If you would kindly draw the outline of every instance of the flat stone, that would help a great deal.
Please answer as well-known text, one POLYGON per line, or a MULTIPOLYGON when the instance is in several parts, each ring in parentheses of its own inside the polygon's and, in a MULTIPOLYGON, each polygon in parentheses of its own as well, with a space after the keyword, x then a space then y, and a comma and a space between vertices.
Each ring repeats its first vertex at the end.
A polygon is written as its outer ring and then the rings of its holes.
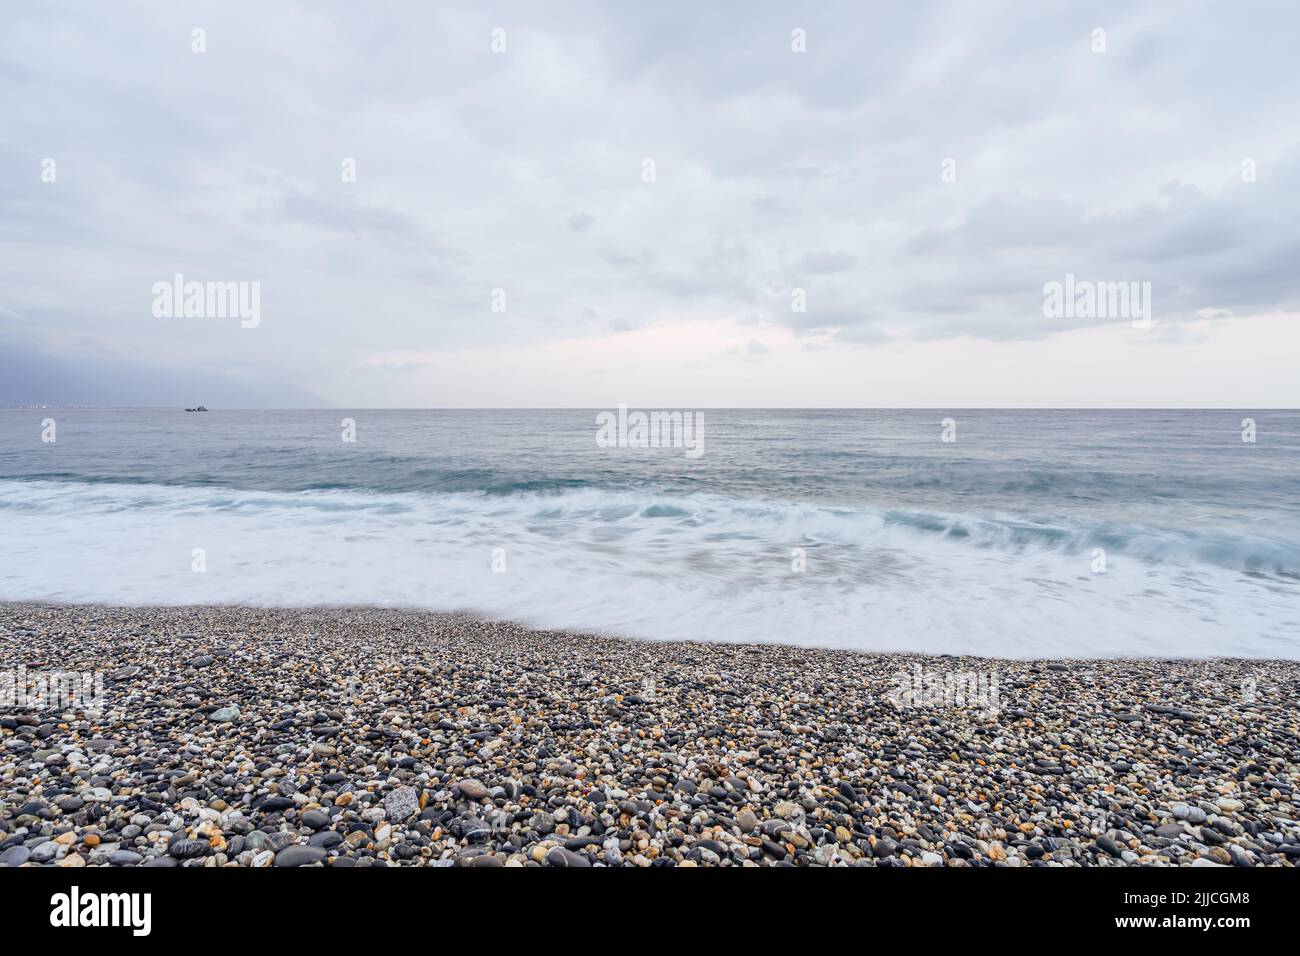
POLYGON ((32 855, 31 851, 28 847, 21 845, 17 845, 9 848, 0 854, 0 865, 15 867, 20 866, 26 862, 32 855))
POLYGON ((330 819, 328 814, 321 810, 313 810, 305 812, 302 816, 302 823, 306 826, 314 830, 319 830, 329 825, 330 819))
POLYGON ((481 782, 473 778, 469 778, 460 781, 457 785, 459 790, 462 795, 471 800, 481 800, 487 797, 489 793, 488 788, 481 782))
POLYGON ((589 858, 585 855, 557 846, 548 851, 545 857, 545 861, 549 866, 558 867, 571 867, 582 868, 592 866, 589 858))
POLYGON ((275 857, 275 867, 295 867, 324 861, 327 855, 325 850, 319 847, 304 845, 294 845, 286 848, 278 852, 275 857))
POLYGON ((179 839, 172 842, 168 848, 168 854, 178 859, 189 859, 206 855, 210 851, 210 846, 206 841, 198 840, 179 839))
POLYGON ((59 854, 62 849, 60 845, 51 840, 40 844, 30 850, 30 860, 39 863, 47 863, 53 861, 59 854))

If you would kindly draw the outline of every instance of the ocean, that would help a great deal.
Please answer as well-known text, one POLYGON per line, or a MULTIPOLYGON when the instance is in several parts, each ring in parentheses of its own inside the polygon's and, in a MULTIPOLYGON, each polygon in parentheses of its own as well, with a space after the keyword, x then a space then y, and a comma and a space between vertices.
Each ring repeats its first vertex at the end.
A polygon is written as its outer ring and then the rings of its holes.
POLYGON ((1300 657, 1300 411, 1175 410, 700 410, 697 456, 685 447, 622 447, 598 441, 598 410, 167 411, 54 409, 0 411, 0 600, 129 604, 376 605, 466 611, 545 627, 607 632, 641 638, 768 643, 1010 657, 1300 657))

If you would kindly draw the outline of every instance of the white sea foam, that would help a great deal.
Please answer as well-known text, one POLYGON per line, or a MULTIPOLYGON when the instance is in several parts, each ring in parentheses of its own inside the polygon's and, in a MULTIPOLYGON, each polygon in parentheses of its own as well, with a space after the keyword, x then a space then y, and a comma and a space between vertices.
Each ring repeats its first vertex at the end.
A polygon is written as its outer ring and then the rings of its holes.
POLYGON ((739 499, 710 495, 647 498, 630 492, 586 489, 555 494, 376 494, 346 491, 269 492, 185 486, 0 481, 0 599, 137 604, 239 603, 288 606, 368 604, 471 611, 546 627, 609 631, 644 638, 786 643, 847 648, 1017 657, 1236 656, 1300 659, 1300 591, 1294 543, 1283 540, 1106 527, 1060 527, 1022 518, 954 516, 739 499), (1107 547, 1106 571, 1095 572, 1092 547, 1107 547), (806 571, 792 571, 792 548, 805 549, 806 571), (205 551, 206 572, 191 570, 195 548, 205 551), (494 572, 494 549, 503 549, 505 572, 494 572))

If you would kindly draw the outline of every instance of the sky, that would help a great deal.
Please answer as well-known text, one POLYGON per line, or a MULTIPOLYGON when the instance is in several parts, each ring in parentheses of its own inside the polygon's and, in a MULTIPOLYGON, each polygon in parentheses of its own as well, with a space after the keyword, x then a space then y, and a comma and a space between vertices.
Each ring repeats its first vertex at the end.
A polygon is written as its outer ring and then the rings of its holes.
POLYGON ((1300 337, 1300 8, 1292 3, 827 2, 487 3, 142 2, 8 4, 0 33, 0 402, 181 403, 358 407, 1077 406, 1296 407, 1300 337), (1147 315, 1053 314, 1044 288, 1068 279, 1084 283, 1131 283, 1147 315), (235 283, 254 311, 203 298, 193 310, 162 299, 179 274, 183 283, 235 283))

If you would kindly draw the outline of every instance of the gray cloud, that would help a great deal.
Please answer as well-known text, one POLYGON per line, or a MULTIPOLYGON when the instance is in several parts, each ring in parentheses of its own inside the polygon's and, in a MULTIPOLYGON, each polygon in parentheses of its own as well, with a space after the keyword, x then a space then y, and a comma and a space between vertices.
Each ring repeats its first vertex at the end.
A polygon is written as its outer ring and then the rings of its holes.
MULTIPOLYGON (((533 344, 681 320, 730 319, 866 347, 891 337, 1035 339, 1090 320, 1044 320, 1041 285, 1071 272, 1090 279, 1151 281, 1160 321, 1300 308, 1300 139, 1289 119, 1300 94, 1292 47, 1300 12, 1281 4, 1189 2, 1173 12, 1113 1, 1078 10, 1023 4, 1000 10, 956 1, 875 8, 844 2, 701 5, 674 0, 636 11, 591 0, 556 9, 525 3, 363 11, 341 2, 268 4, 240 2, 196 9, 140 2, 130 18, 111 8, 24 5, 8 12, 0 52, 5 140, 0 146, 0 274, 7 325, 54 355, 90 341, 105 356, 276 378, 327 395, 361 356, 533 344), (150 284, 175 273, 262 283, 265 319, 254 335, 216 324, 159 323, 148 314, 150 284), (1107 53, 1090 51, 1091 29, 1107 29, 1107 53), (207 53, 190 51, 194 27, 207 30, 207 53), (507 52, 491 53, 490 32, 505 29, 507 52), (57 182, 41 182, 43 159, 57 160, 57 182), (793 288, 807 291, 808 311, 790 310, 793 288), (806 30, 807 53, 791 51, 792 29, 806 30), (507 289, 507 311, 491 311, 493 289, 507 289), (358 163, 355 183, 339 177, 346 158, 358 163)), ((366 368, 377 404, 388 398, 382 379, 407 365, 399 358, 366 368)))
POLYGON ((22 339, 5 337, 0 329, 0 405, 89 405, 186 407, 201 403, 224 408, 328 408, 328 403, 304 389, 289 384, 263 380, 257 375, 242 379, 237 375, 214 373, 197 364, 166 369, 154 369, 142 362, 105 361, 95 354, 52 356, 22 339))

